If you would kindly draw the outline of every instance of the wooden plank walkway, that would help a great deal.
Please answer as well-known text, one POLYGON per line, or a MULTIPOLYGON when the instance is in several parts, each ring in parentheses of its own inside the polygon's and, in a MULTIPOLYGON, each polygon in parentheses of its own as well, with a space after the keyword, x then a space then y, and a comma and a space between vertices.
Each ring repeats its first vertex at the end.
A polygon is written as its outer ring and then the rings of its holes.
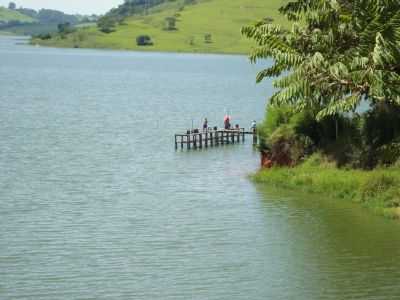
POLYGON ((243 143, 245 142, 245 135, 253 135, 253 143, 255 146, 258 142, 258 136, 256 131, 247 131, 243 128, 238 129, 225 130, 214 130, 210 129, 203 131, 196 130, 192 131, 189 131, 185 134, 175 134, 175 149, 179 148, 184 149, 186 144, 187 150, 195 149, 199 149, 211 147, 228 144, 243 143))

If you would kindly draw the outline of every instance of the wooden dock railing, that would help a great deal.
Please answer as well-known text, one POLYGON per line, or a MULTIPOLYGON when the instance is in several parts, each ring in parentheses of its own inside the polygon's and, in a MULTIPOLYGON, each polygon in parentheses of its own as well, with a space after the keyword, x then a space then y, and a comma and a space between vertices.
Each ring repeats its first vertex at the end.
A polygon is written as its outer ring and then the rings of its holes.
POLYGON ((239 129, 223 130, 216 130, 210 129, 202 131, 197 130, 189 131, 185 134, 175 134, 175 148, 178 149, 180 144, 180 148, 184 150, 184 144, 188 150, 193 149, 199 149, 222 145, 226 144, 245 143, 245 135, 253 135, 253 143, 255 146, 258 142, 258 137, 256 131, 247 131, 243 128, 237 128, 239 129))

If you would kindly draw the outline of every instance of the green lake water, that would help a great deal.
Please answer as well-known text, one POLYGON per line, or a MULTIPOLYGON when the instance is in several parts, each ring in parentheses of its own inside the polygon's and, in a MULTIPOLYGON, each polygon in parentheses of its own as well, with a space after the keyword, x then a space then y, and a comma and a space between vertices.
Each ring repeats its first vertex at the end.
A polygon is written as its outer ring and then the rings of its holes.
POLYGON ((274 190, 253 184, 246 176, 258 169, 259 159, 249 140, 245 144, 226 146, 199 151, 174 151, 173 133, 201 124, 202 118, 207 117, 211 125, 221 125, 225 111, 232 113, 233 122, 248 127, 253 119, 262 120, 267 97, 273 91, 270 82, 255 86, 255 74, 262 66, 250 65, 244 56, 233 56, 120 52, 116 51, 53 49, 27 46, 20 38, 0 37, 0 299, 275 299, 315 300, 320 299, 400 299, 400 224, 374 215, 353 204, 325 199, 324 195, 310 196, 274 190))

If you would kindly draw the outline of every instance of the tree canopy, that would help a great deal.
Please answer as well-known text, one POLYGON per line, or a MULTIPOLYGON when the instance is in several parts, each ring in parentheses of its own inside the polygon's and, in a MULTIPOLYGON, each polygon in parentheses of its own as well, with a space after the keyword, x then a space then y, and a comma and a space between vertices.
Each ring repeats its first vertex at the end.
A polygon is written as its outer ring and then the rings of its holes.
POLYGON ((312 109, 316 111, 318 119, 345 112, 354 111, 364 99, 374 105, 382 102, 400 105, 400 0, 296 0, 284 6, 279 10, 293 23, 292 30, 287 30, 278 25, 270 24, 264 21, 242 28, 243 35, 256 41, 257 45, 250 54, 250 59, 254 62, 260 59, 272 58, 274 62, 272 66, 261 71, 256 78, 259 83, 266 77, 278 77, 273 84, 278 90, 270 100, 272 104, 289 104, 297 110, 312 109))
POLYGON ((10 2, 8 6, 9 9, 11 10, 15 10, 17 6, 16 5, 14 2, 10 2))

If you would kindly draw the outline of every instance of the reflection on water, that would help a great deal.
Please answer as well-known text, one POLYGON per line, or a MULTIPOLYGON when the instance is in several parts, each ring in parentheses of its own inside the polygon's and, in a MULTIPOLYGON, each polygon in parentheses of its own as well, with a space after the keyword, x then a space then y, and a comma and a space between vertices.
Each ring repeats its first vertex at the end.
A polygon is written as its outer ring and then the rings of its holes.
POLYGON ((190 152, 174 151, 173 134, 197 124, 206 116, 210 125, 221 124, 224 113, 229 110, 237 123, 247 127, 253 119, 262 120, 265 97, 272 92, 267 84, 254 87, 254 77, 259 66, 251 66, 244 56, 195 55, 54 49, 15 45, 15 39, 2 37, 0 44, 0 299, 308 299, 397 299, 400 293, 397 288, 400 268, 398 224, 369 214, 350 205, 313 197, 278 193, 252 184, 246 175, 257 169, 259 158, 249 143, 190 152))
POLYGON ((400 294, 398 287, 398 280, 400 273, 397 260, 400 254, 400 240, 397 236, 400 228, 398 223, 376 216, 372 215, 355 204, 325 198, 321 196, 289 192, 284 192, 262 186, 256 186, 264 198, 263 205, 267 215, 273 214, 279 216, 281 222, 279 239, 286 242, 285 252, 278 252, 283 256, 277 261, 288 261, 290 270, 285 270, 285 274, 293 274, 293 283, 297 282, 304 294, 310 299, 396 299, 400 294))

